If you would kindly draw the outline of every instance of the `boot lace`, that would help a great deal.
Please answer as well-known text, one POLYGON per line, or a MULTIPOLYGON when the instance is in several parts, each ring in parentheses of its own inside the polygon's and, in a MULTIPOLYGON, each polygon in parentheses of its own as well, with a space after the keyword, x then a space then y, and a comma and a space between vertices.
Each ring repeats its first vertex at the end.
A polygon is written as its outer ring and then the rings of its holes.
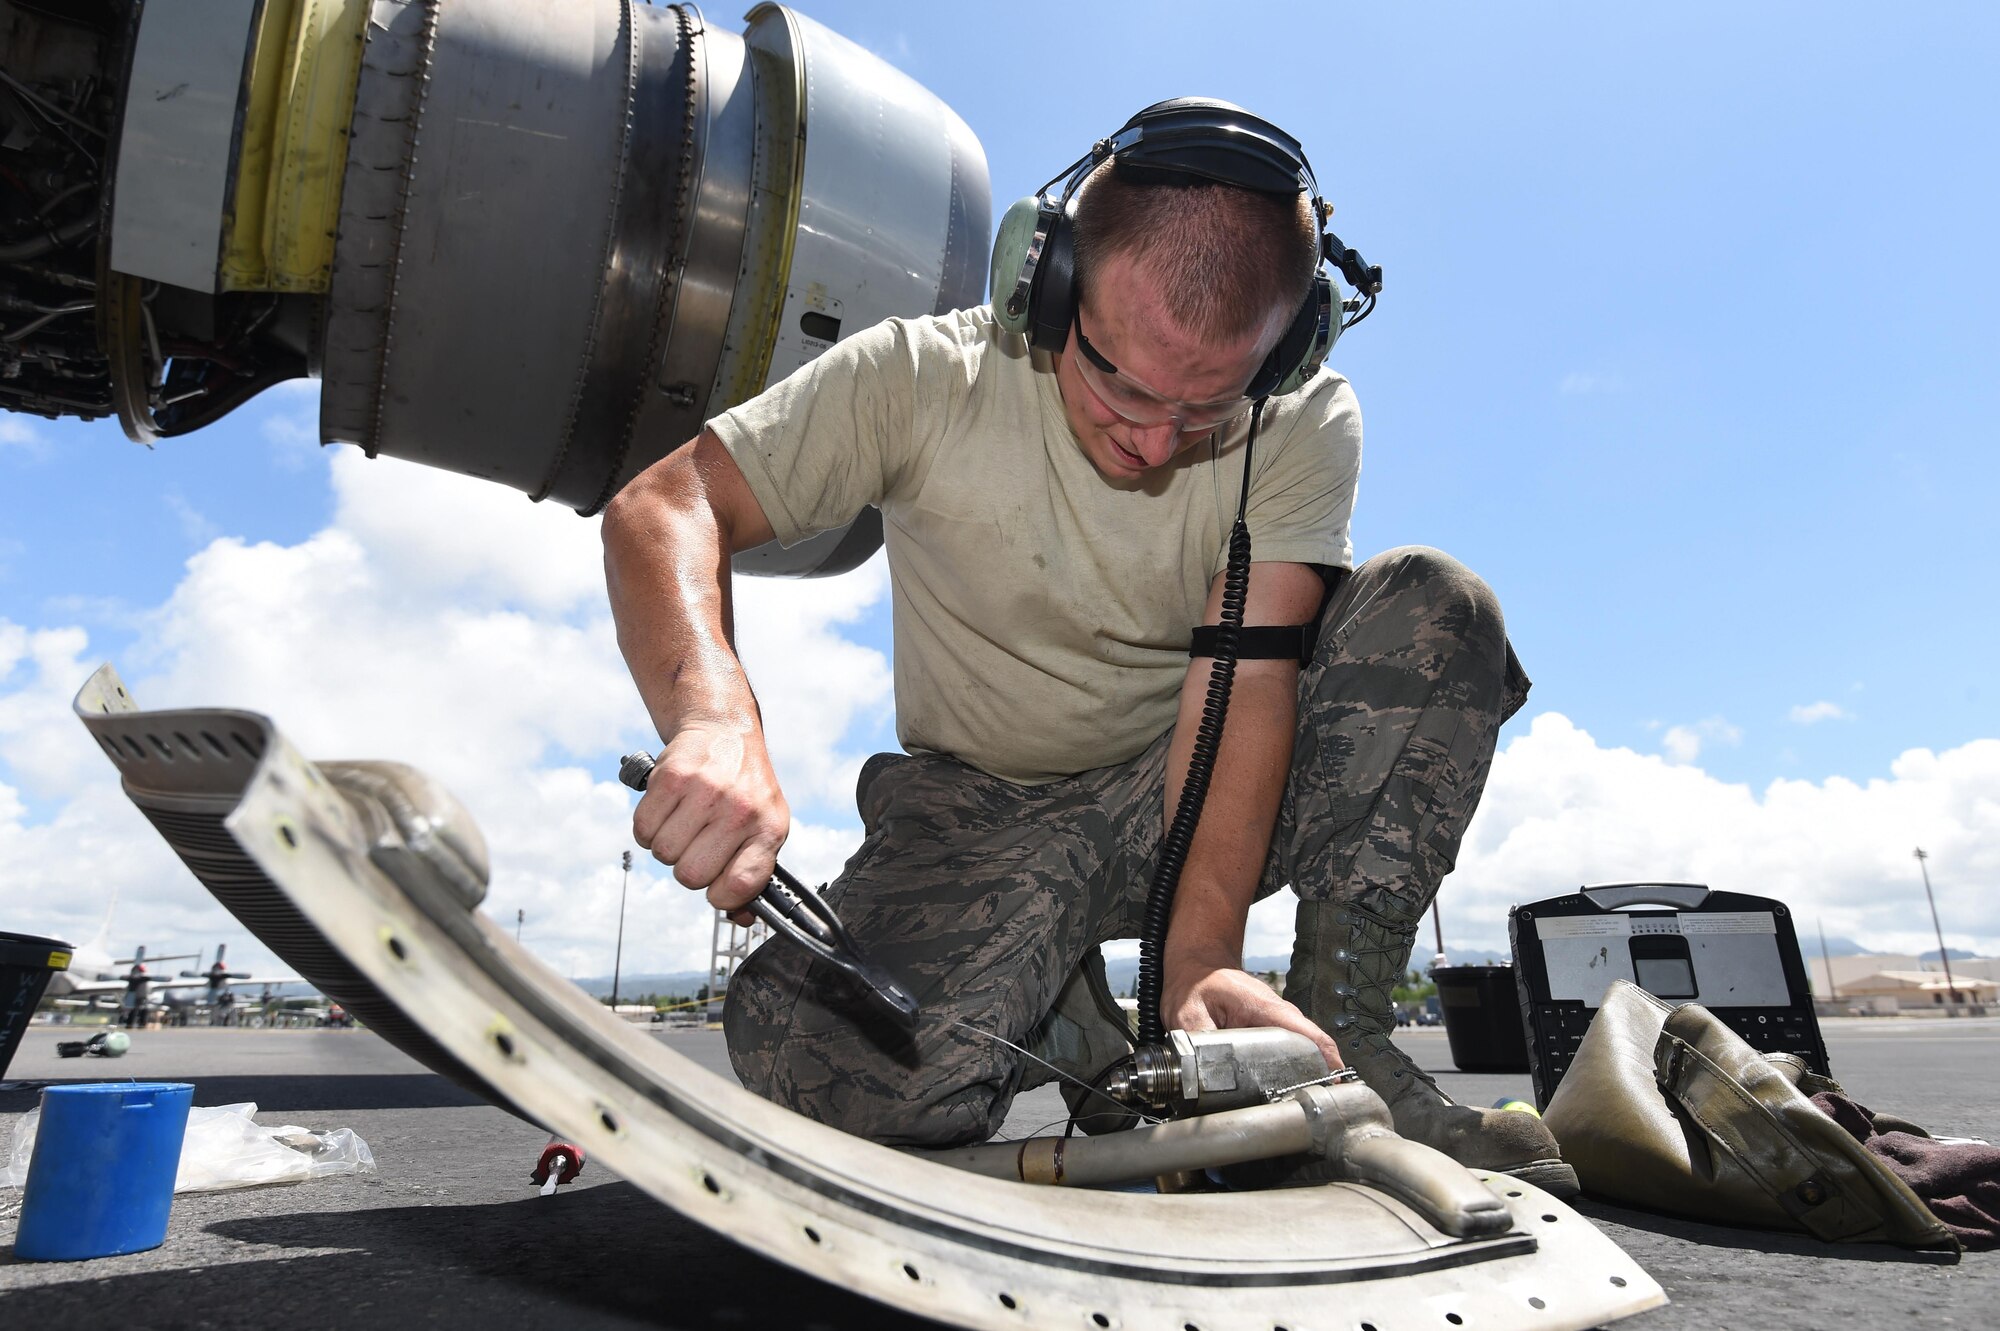
POLYGON ((1392 1059, 1394 1079, 1414 1077, 1437 1090, 1436 1080, 1420 1068, 1392 1043, 1389 1032, 1393 1025, 1393 991, 1402 980, 1414 940, 1415 920, 1404 926, 1352 904, 1341 906, 1335 920, 1348 926, 1344 943, 1334 956, 1335 963, 1345 971, 1345 977, 1332 987, 1342 1006, 1333 1023, 1338 1041, 1355 1040, 1367 1054, 1392 1059))

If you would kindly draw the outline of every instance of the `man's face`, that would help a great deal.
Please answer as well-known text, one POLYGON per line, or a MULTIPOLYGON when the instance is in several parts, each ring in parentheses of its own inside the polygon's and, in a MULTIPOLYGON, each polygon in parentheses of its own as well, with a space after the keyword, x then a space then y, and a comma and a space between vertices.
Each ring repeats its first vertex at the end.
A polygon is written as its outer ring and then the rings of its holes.
POLYGON ((1213 424, 1184 429, 1171 420, 1158 424, 1135 423, 1131 416, 1153 421, 1168 414, 1200 417, 1201 409, 1238 400, 1285 328, 1290 310, 1273 309, 1261 325, 1239 339, 1218 342, 1178 326, 1168 314, 1154 280, 1130 256, 1121 254, 1108 260, 1086 288, 1066 346, 1057 363, 1057 380, 1069 424, 1086 456, 1103 476, 1114 482, 1133 482, 1213 434, 1213 424), (1120 402, 1092 385, 1111 385, 1101 366, 1087 367, 1087 355, 1078 342, 1079 327, 1099 359, 1116 366, 1117 387, 1145 386, 1120 402), (1161 399, 1198 410, 1172 412, 1161 399), (1152 408, 1134 407, 1134 398, 1152 408))

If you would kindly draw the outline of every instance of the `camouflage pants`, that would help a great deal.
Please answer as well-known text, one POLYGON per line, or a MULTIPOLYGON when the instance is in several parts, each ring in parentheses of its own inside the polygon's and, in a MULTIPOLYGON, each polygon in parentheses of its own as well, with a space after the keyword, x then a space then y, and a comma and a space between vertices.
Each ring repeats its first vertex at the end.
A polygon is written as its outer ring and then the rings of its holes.
MULTIPOLYGON (((729 987, 724 1024, 733 1063, 745 1085, 808 1116, 890 1145, 943 1147, 985 1140, 997 1130, 1022 1079, 1021 1056, 965 1027, 1024 1043, 1098 943, 1137 935, 1162 828, 1167 734, 1134 759, 1036 787, 1013 785, 943 755, 875 755, 863 768, 857 791, 866 839, 826 894, 872 959, 898 975, 924 1006, 919 1028, 909 1037, 876 1019, 845 977, 780 939, 754 952, 729 987)), ((1450 867, 1484 786, 1501 722, 1523 703, 1528 689, 1490 589, 1461 565, 1436 551, 1413 547, 1388 552, 1360 565, 1326 606, 1313 662, 1301 671, 1295 755, 1259 895, 1289 883, 1302 898, 1354 900, 1413 929, 1450 867)))

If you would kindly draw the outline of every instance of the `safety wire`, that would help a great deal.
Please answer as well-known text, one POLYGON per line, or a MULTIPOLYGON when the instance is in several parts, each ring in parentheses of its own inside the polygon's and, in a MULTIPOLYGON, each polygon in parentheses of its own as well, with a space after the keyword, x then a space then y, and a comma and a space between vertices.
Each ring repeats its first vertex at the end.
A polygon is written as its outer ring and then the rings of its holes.
POLYGON ((1239 636, 1244 620, 1250 571, 1251 544, 1246 517, 1251 477, 1251 449, 1257 435, 1266 399, 1260 397, 1254 404, 1244 448, 1244 470, 1238 508, 1229 539, 1221 613, 1203 709, 1176 813, 1163 839, 1143 916, 1137 987, 1139 1014, 1138 1042, 1144 1046, 1166 1038, 1160 1007, 1163 976, 1161 955, 1182 870, 1197 827, 1219 749, 1236 667, 1239 636))
MULTIPOLYGON (((1119 1116, 1136 1115, 1151 1124, 1162 1123, 1164 1119, 1120 1102, 1099 1088, 1067 1072, 1020 1045, 958 1019, 953 1019, 951 1024, 968 1032, 999 1044, 1022 1055, 1052 1072, 1059 1078, 1073 1085, 1113 1106, 1119 1116)), ((1073 1112, 1069 1117, 1065 1137, 1069 1136, 1078 1122, 1097 1116, 1091 1115, 1078 1116, 1073 1112)))

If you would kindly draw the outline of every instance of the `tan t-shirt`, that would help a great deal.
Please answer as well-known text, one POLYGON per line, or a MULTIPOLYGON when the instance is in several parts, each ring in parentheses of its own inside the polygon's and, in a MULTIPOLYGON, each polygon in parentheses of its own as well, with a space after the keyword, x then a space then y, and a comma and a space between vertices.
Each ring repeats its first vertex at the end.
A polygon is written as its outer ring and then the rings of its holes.
MULTIPOLYGON (((778 385, 708 423, 739 466, 782 543, 845 524, 871 502, 882 510, 893 588, 895 692, 899 738, 909 752, 944 752, 1009 781, 1031 785, 1132 758, 1174 723, 1192 629, 1202 621, 1209 585, 1222 570, 1242 477, 1247 413, 1212 445, 1191 448, 1167 468, 1121 486, 1098 473, 1068 427, 1050 359, 998 328, 988 307, 917 320, 893 319, 844 340, 778 385)), ((1350 521, 1360 460, 1360 416, 1345 379, 1324 371, 1302 391, 1269 401, 1256 443, 1248 517, 1254 561, 1351 565, 1350 521)))

